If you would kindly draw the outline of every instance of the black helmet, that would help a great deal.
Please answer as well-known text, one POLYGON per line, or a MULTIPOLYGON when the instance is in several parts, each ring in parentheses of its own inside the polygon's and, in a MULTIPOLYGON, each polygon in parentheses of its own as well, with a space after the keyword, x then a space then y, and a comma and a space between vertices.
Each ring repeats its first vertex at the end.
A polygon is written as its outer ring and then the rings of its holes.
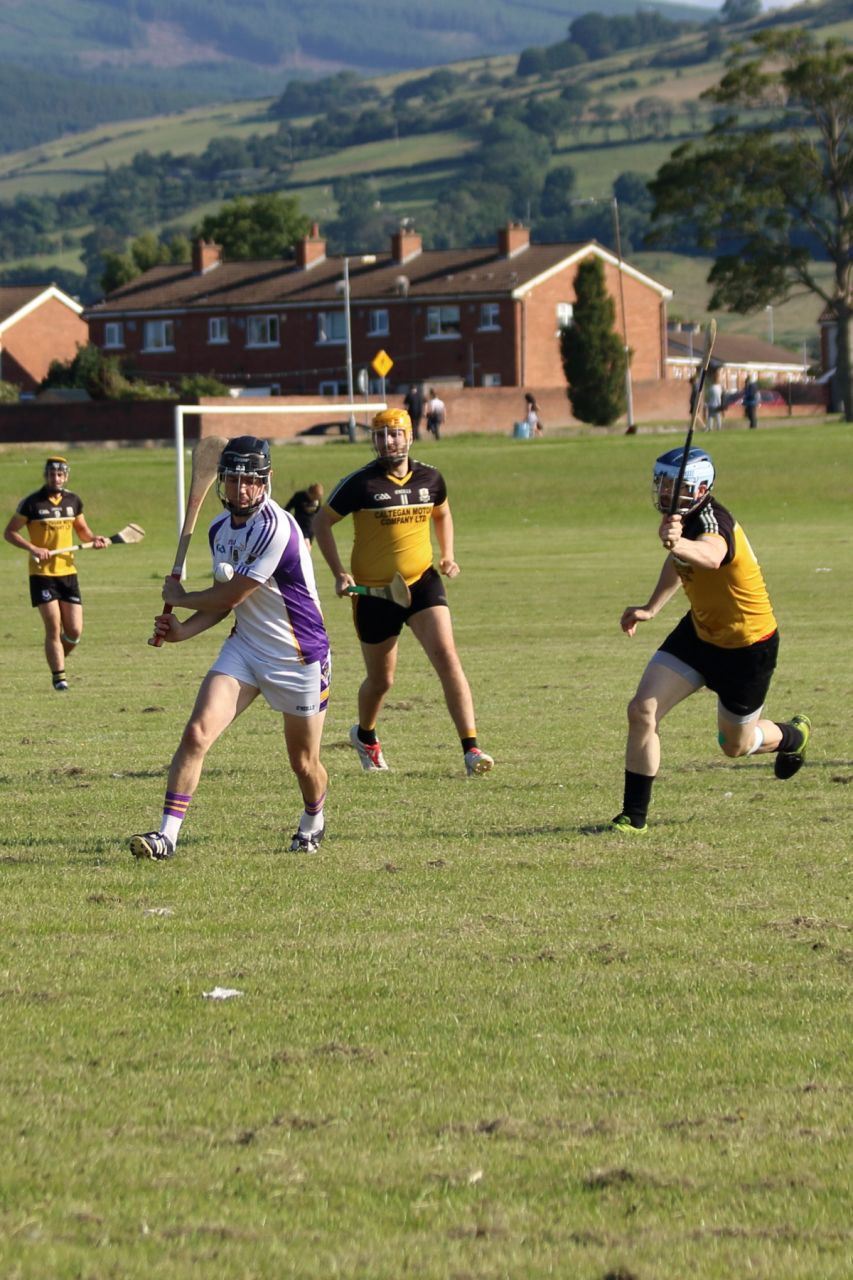
POLYGON ((52 455, 46 460, 43 474, 48 489, 55 494, 62 491, 68 478, 70 469, 66 458, 58 455, 52 455))
POLYGON ((259 508, 269 492, 271 468, 270 444, 265 440, 249 435, 230 439, 223 449, 219 459, 217 481, 217 494, 224 507, 234 515, 243 516, 249 515, 259 508), (254 477, 264 482, 263 492, 254 503, 246 507, 241 507, 228 501, 222 489, 222 483, 228 475, 235 477, 254 477))

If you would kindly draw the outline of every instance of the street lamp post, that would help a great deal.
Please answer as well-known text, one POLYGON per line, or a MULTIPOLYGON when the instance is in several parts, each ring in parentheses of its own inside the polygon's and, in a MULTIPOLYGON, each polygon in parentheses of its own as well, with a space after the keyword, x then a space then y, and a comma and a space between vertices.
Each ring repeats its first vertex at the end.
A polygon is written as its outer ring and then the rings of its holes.
POLYGON ((624 265, 622 253, 620 226, 617 197, 613 195, 612 200, 612 207, 616 248, 619 266, 619 284, 625 366, 625 378, 627 434, 635 434, 637 429, 634 421, 632 380, 630 366, 630 349, 628 344, 627 321, 624 292, 624 265))
POLYGON ((769 303, 765 308, 768 319, 768 339, 771 344, 774 343, 774 322, 773 305, 769 303))
MULTIPOLYGON (((345 256, 343 260, 344 265, 343 280, 345 319, 346 367, 348 402, 350 406, 348 425, 348 436, 350 444, 356 442, 356 422, 353 408, 354 394, 351 320, 350 257, 345 256)), ((375 263, 376 259, 375 255, 361 255, 355 260, 366 265, 375 263)))

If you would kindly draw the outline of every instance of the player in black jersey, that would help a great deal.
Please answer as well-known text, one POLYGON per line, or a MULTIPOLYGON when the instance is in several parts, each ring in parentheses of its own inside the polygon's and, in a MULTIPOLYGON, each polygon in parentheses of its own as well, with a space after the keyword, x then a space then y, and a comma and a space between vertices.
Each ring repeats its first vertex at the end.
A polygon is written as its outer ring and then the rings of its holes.
POLYGON ((83 513, 83 504, 80 497, 65 488, 69 474, 69 465, 64 457, 55 456, 47 459, 44 470, 44 486, 22 500, 6 526, 4 537, 11 545, 25 551, 30 558, 30 592, 32 605, 39 609, 45 629, 44 649, 55 691, 68 691, 64 661, 80 641, 83 627, 83 611, 73 551, 69 550, 75 542, 88 542, 97 550, 110 545, 110 539, 93 534, 83 513))
POLYGON ((412 591, 409 608, 369 596, 355 595, 353 602, 354 619, 367 671, 358 693, 358 722, 349 735, 365 772, 388 769, 375 731, 383 701, 394 681, 400 632, 407 623, 424 649, 441 681, 447 706, 461 741, 468 777, 490 772, 495 761, 478 747, 472 694, 455 646, 450 613, 440 575, 433 566, 431 530, 435 531, 439 552, 439 572, 451 579, 460 572, 454 557, 454 530, 444 479, 435 468, 409 458, 413 434, 410 416, 404 409, 387 409, 374 416, 372 430, 376 460, 341 480, 313 522, 316 541, 334 576, 337 596, 346 596, 354 585, 384 586, 399 572, 412 591), (354 535, 350 573, 342 563, 331 527, 349 514, 353 517, 354 535))

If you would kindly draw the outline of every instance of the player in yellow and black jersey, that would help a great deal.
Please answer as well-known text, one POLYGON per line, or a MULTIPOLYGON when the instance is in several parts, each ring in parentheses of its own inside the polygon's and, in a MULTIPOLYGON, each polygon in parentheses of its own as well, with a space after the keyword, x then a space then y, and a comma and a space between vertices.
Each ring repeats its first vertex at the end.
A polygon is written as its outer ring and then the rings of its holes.
POLYGON ((387 769, 375 727, 386 695, 392 686, 396 668, 399 634, 407 623, 429 657, 441 681, 448 709, 461 741, 468 776, 490 772, 495 761, 478 747, 472 694, 456 650, 447 600, 440 573, 452 579, 460 572, 454 557, 454 528, 444 480, 436 468, 409 458, 413 432, 409 414, 403 409, 386 409, 375 416, 371 428, 376 460, 341 480, 313 522, 316 542, 334 574, 338 596, 346 596, 353 585, 383 586, 400 572, 411 591, 411 605, 407 610, 387 600, 358 595, 353 597, 353 613, 367 672, 358 694, 359 723, 351 728, 350 739, 366 772, 387 769), (343 566, 331 529, 337 522, 351 514, 355 528, 350 571, 343 566), (438 573, 433 565, 432 530, 439 546, 438 573))
POLYGON ((66 691, 68 687, 65 670, 65 659, 80 641, 83 625, 83 611, 72 547, 76 542, 88 542, 98 549, 110 545, 110 539, 93 535, 85 517, 81 497, 66 489, 70 466, 64 457, 53 456, 45 463, 43 487, 20 501, 4 532, 5 541, 28 553, 31 603, 41 614, 45 630, 45 652, 55 691, 66 691))
POLYGON ((662 514, 658 535, 669 553, 647 604, 625 608, 621 618, 622 631, 633 637, 638 623, 652 619, 683 586, 691 607, 649 661, 628 709, 629 726, 622 811, 610 825, 627 834, 646 831, 652 786, 660 764, 659 723, 677 704, 704 686, 717 693, 719 744, 728 757, 774 752, 776 777, 791 778, 803 764, 811 727, 808 717, 796 714, 791 721, 778 723, 761 717, 780 646, 777 625, 761 570, 748 539, 737 521, 711 494, 715 473, 711 458, 699 448, 689 451, 674 515, 670 513, 684 453, 678 447, 656 459, 653 476, 655 505, 662 514))

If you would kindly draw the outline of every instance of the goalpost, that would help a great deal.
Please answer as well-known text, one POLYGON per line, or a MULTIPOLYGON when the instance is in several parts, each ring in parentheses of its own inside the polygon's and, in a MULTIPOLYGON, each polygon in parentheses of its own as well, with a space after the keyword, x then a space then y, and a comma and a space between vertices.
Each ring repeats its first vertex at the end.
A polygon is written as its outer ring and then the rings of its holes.
POLYGON ((372 402, 339 404, 287 405, 252 404, 214 405, 175 405, 173 414, 176 461, 177 514, 177 526, 179 534, 183 523, 185 507, 185 462, 184 415, 234 415, 245 416, 255 414, 297 414, 315 413, 321 416, 328 416, 330 412, 347 415, 354 426, 356 413, 377 413, 387 408, 387 402, 372 402))

